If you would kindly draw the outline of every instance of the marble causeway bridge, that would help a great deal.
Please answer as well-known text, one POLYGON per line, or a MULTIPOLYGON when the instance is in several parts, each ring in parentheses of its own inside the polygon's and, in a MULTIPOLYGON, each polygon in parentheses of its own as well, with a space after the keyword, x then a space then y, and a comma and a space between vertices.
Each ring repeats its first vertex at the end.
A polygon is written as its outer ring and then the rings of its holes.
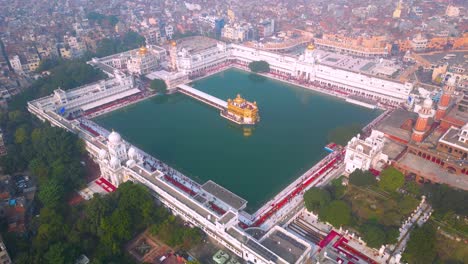
POLYGON ((226 109, 227 109, 227 102, 208 94, 184 84, 180 84, 182 85, 177 86, 179 92, 180 92, 198 100, 214 107, 222 111, 226 109))

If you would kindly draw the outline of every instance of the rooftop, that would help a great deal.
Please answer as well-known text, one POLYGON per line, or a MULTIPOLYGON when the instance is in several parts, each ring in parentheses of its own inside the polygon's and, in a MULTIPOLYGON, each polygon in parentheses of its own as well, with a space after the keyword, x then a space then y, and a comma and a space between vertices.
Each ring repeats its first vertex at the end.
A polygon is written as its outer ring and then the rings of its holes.
POLYGON ((226 224, 233 219, 236 215, 236 214, 230 211, 224 215, 219 221, 219 223, 223 224, 224 225, 226 224))
POLYGON ((393 76, 403 69, 403 66, 398 64, 395 62, 387 59, 369 58, 361 58, 355 57, 348 55, 316 49, 315 52, 317 56, 320 63, 326 65, 339 68, 350 71, 382 77, 386 77, 392 79, 397 79, 397 76, 393 76))
POLYGON ((445 121, 456 124, 460 126, 463 126, 467 121, 468 123, 468 112, 463 111, 459 110, 457 106, 454 106, 442 119, 445 121))
POLYGON ((240 210, 246 206, 247 202, 247 201, 221 186, 210 180, 204 184, 203 184, 201 188, 208 193, 214 196, 233 208, 237 210, 240 210))
POLYGON ((406 153, 398 162, 399 165, 417 173, 432 181, 440 182, 466 190, 468 190, 468 178, 458 175, 450 173, 445 169, 434 163, 411 153, 406 153))
POLYGON ((468 143, 459 141, 459 136, 460 130, 452 127, 443 135, 444 136, 440 139, 445 141, 458 146, 462 148, 467 149, 468 147, 468 143))
POLYGON ((392 112, 389 116, 382 120, 374 129, 382 132, 386 134, 397 138, 402 140, 409 141, 412 133, 412 125, 417 118, 419 114, 402 109, 397 109, 392 112))
POLYGON ((194 53, 205 50, 206 49, 217 46, 218 42, 214 39, 209 38, 200 36, 194 36, 192 37, 188 37, 177 40, 177 50, 185 49, 188 51, 194 52, 194 53))
POLYGON ((306 245, 298 241, 294 238, 292 236, 288 235, 281 231, 276 230, 266 238, 265 237, 261 243, 263 245, 274 252, 289 263, 294 263, 304 254, 307 249, 306 245))
POLYGON ((468 64, 466 56, 466 52, 462 51, 451 51, 449 52, 436 52, 424 54, 420 54, 421 58, 422 57, 432 64, 440 64, 447 63, 451 65, 462 65, 466 64, 468 67, 468 64))

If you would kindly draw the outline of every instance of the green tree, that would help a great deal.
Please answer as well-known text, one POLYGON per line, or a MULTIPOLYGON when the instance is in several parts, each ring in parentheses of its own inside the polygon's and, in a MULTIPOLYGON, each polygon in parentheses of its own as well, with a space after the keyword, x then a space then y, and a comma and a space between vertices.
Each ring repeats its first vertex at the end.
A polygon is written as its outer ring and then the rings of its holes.
POLYGON ((359 169, 357 169, 349 175, 349 183, 350 183, 357 186, 367 186, 376 185, 377 181, 374 175, 368 171, 363 171, 359 169))
POLYGON ((48 59, 41 60, 37 69, 36 68, 36 72, 40 73, 44 71, 47 71, 59 65, 60 63, 57 59, 53 59, 47 58, 48 59))
POLYGON ((332 194, 332 198, 335 200, 340 199, 345 194, 346 190, 346 186, 343 185, 343 178, 346 176, 340 176, 342 177, 332 180, 330 187, 330 193, 332 194))
POLYGON ((270 66, 268 62, 261 60, 263 61, 254 61, 250 63, 249 64, 248 66, 251 71, 255 73, 265 73, 270 72, 270 66))
POLYGON ((167 91, 167 85, 165 81, 161 79, 155 79, 151 81, 150 86, 151 89, 156 91, 158 93, 165 94, 167 91))
POLYGON ((308 211, 312 211, 316 213, 318 213, 320 209, 321 208, 325 206, 330 202, 331 198, 330 199, 330 194, 327 190, 318 188, 319 187, 312 187, 304 193, 304 199, 305 205, 308 211))
POLYGON ((385 243, 386 239, 386 234, 384 229, 380 226, 373 224, 366 224, 362 226, 361 230, 360 230, 364 240, 368 245, 369 246, 374 248, 378 248, 383 244, 385 243))
POLYGON ((119 41, 114 40, 107 38, 105 38, 98 42, 96 50, 96 56, 99 57, 103 57, 117 53, 119 51, 119 47, 120 45, 119 41))
POLYGON ((385 232, 386 233, 385 240, 385 244, 395 244, 398 242, 399 232, 400 234, 398 227, 386 227, 385 232))
POLYGON ((56 244, 51 245, 45 254, 44 257, 47 263, 52 263, 61 264, 70 263, 68 262, 67 261, 66 254, 66 250, 64 244, 60 243, 56 243, 56 244))
POLYGON ((25 143, 28 139, 28 132, 24 126, 17 128, 15 132, 15 140, 14 140, 16 144, 21 144, 25 143))
POLYGON ((105 17, 106 16, 97 12, 91 11, 93 12, 88 13, 87 16, 88 20, 94 21, 98 21, 98 22, 102 21, 105 17))
POLYGON ((126 50, 137 48, 142 46, 145 45, 146 39, 142 36, 137 33, 137 32, 130 30, 124 35, 122 42, 122 48, 126 50))
POLYGON ((408 192, 416 196, 420 196, 421 194, 421 187, 414 181, 406 181, 404 185, 404 189, 408 192))
POLYGON ((119 21, 118 17, 117 17, 113 15, 110 16, 109 15, 107 19, 109 23, 113 28, 119 21))
POLYGON ((8 112, 8 117, 9 121, 15 124, 16 125, 22 123, 24 123, 26 120, 25 114, 21 111, 19 110, 16 110, 8 112))
POLYGON ((349 224, 351 220, 351 210, 348 204, 343 201, 336 200, 333 201, 327 206, 321 208, 319 213, 319 217, 321 221, 328 222, 337 228, 341 226, 345 226, 349 224))
POLYGON ((40 187, 39 193, 38 196, 43 205, 48 208, 57 208, 57 206, 63 202, 64 192, 63 186, 59 183, 55 181, 48 181, 40 187))
POLYGON ((452 211, 459 215, 468 216, 468 203, 465 201, 468 201, 468 191, 458 189, 454 189, 446 185, 441 185, 425 184, 423 187, 423 193, 427 196, 429 201, 435 210, 441 214, 445 214, 449 211, 452 211))
POLYGON ((51 208, 45 207, 40 210, 40 214, 37 220, 38 224, 39 224, 36 235, 33 240, 33 247, 37 252, 42 253, 46 251, 51 244, 58 242, 64 241, 64 237, 68 230, 68 227, 65 223, 62 215, 57 211, 51 208))
POLYGON ((436 243, 436 231, 434 227, 427 223, 420 228, 417 227, 411 232, 409 240, 403 255, 404 260, 409 263, 420 264, 432 263, 437 256, 435 241, 436 243))
POLYGON ((379 186, 382 190, 390 192, 393 192, 397 190, 403 186, 405 182, 404 175, 399 171, 393 167, 389 167, 382 171, 382 172, 380 176, 379 186))
POLYGON ((41 159, 35 158, 29 162, 29 168, 32 174, 38 177, 39 181, 40 184, 45 183, 49 174, 49 168, 41 159))
POLYGON ((98 42, 96 50, 96 57, 102 57, 106 56, 120 52, 126 51, 138 48, 144 45, 146 41, 144 37, 133 31, 129 31, 121 38, 106 38, 98 42))

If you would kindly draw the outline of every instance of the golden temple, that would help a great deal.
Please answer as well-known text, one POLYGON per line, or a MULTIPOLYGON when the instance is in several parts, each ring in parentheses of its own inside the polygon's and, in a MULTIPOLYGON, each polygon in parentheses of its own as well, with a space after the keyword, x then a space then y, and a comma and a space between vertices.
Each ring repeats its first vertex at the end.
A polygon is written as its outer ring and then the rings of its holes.
POLYGON ((227 100, 227 109, 221 113, 222 116, 237 123, 242 124, 253 124, 257 123, 260 119, 258 113, 258 108, 256 102, 250 102, 243 98, 238 94, 236 98, 227 100))

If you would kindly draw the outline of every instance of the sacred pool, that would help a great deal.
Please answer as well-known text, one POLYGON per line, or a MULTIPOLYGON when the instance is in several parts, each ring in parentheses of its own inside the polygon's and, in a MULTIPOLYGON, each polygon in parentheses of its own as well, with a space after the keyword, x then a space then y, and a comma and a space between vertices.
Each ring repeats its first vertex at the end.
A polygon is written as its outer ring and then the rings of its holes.
POLYGON ((181 93, 164 96, 158 96, 93 119, 105 128, 117 130, 124 139, 171 166, 200 183, 212 180, 240 196, 248 201, 248 211, 254 211, 328 154, 323 148, 328 142, 327 137, 330 131, 337 127, 359 124, 363 127, 382 112, 347 103, 343 100, 271 79, 261 77, 236 69, 231 69, 194 82, 189 85, 223 100, 234 98, 238 94, 250 101, 256 101, 261 119, 255 126, 244 126, 238 125, 220 116, 219 110, 181 93))

